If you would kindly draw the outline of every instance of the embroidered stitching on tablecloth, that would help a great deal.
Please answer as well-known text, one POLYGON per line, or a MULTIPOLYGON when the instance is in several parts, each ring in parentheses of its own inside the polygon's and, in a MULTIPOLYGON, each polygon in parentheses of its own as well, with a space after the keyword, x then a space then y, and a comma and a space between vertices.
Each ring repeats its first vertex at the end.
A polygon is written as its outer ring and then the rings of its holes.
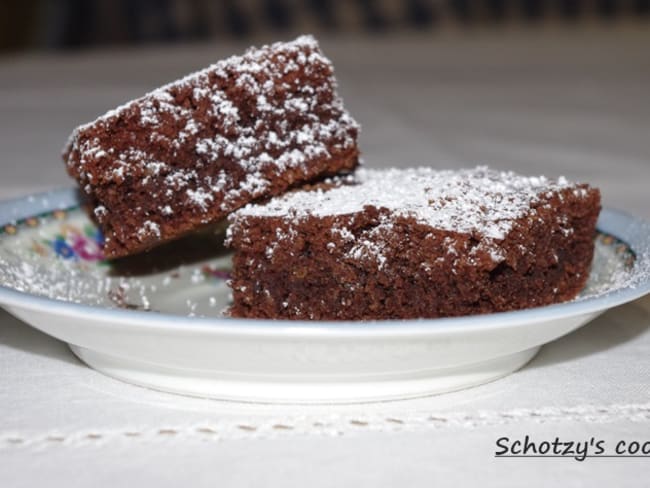
POLYGON ((297 435, 317 435, 336 436, 356 434, 366 431, 380 432, 415 431, 425 429, 458 428, 467 429, 529 421, 540 423, 566 421, 592 423, 604 423, 622 419, 634 422, 650 422, 650 404, 637 404, 633 405, 587 406, 557 408, 553 407, 534 409, 516 409, 500 412, 457 413, 453 414, 417 413, 399 417, 374 415, 370 416, 349 415, 315 416, 299 416, 292 419, 269 418, 260 422, 248 421, 239 418, 181 426, 150 427, 141 429, 132 427, 121 430, 97 431, 93 430, 64 433, 54 431, 42 434, 0 433, 0 449, 15 447, 31 447, 44 448, 58 446, 68 446, 73 447, 119 441, 157 442, 172 439, 228 440, 235 439, 259 439, 283 437, 297 435))

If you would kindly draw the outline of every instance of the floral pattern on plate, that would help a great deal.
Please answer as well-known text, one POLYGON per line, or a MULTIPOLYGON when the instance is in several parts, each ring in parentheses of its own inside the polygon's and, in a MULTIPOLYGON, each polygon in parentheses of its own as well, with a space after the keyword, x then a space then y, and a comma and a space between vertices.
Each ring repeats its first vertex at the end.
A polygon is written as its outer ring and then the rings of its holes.
POLYGON ((197 262, 177 260, 180 253, 171 248, 164 257, 156 252, 114 262, 106 260, 102 250, 103 237, 101 232, 80 207, 72 207, 30 217, 0 227, 0 266, 9 272, 1 284, 33 293, 72 302, 147 311, 154 310, 185 315, 221 316, 221 310, 228 306, 229 294, 226 283, 230 276, 230 257, 222 252, 204 255, 197 262), (57 287, 49 287, 47 282, 57 282, 57 287), (145 270, 139 269, 144 261, 145 270), (168 263, 170 255, 175 258, 168 263))

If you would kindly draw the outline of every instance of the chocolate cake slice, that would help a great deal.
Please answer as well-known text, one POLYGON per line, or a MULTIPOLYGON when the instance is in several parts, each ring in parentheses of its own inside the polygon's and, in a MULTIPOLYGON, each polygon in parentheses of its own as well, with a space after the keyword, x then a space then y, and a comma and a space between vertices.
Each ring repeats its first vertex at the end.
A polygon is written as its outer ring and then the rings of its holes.
POLYGON ((315 38, 304 36, 294 41, 251 49, 242 56, 234 56, 165 86, 107 113, 92 123, 76 128, 63 153, 69 172, 89 196, 97 219, 105 235, 105 254, 111 258, 128 255, 180 236, 208 223, 214 222, 253 200, 282 193, 294 185, 355 168, 358 160, 357 135, 359 127, 346 111, 337 93, 332 64, 321 52, 315 38))
POLYGON ((600 191, 587 185, 570 183, 566 179, 550 180, 543 177, 526 177, 479 167, 471 170, 437 171, 429 168, 380 170, 360 169, 355 175, 277 197, 267 203, 249 205, 231 215, 228 243, 234 250, 232 286, 234 302, 228 313, 234 317, 334 320, 383 319, 455 316, 520 309, 563 301, 575 297, 586 282, 593 254, 595 226, 600 209, 600 191))

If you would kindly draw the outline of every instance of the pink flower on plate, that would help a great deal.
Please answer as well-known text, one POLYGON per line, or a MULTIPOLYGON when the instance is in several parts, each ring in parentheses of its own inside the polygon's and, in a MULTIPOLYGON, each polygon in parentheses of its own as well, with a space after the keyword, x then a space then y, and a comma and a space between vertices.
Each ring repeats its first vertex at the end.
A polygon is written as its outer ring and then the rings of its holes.
POLYGON ((89 239, 82 235, 78 234, 73 236, 72 243, 72 247, 76 255, 83 260, 88 261, 99 261, 104 259, 103 251, 95 240, 89 239))

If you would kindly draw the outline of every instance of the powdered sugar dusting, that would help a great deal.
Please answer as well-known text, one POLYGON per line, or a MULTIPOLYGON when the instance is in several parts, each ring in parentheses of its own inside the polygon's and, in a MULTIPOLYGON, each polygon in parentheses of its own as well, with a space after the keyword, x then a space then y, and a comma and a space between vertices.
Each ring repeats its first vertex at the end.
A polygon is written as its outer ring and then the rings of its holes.
POLYGON ((150 194, 156 206, 141 211, 157 220, 188 210, 195 215, 218 209, 225 213, 235 209, 248 201, 264 196, 274 180, 291 171, 291 180, 312 178, 318 174, 310 165, 317 160, 332 157, 331 151, 345 151, 355 147, 358 125, 345 110, 337 93, 331 62, 321 54, 317 41, 312 36, 302 36, 291 42, 274 44, 251 49, 241 56, 234 56, 158 89, 140 98, 110 111, 93 122, 79 127, 72 133, 65 150, 66 164, 83 188, 102 206, 102 222, 117 218, 110 201, 102 201, 102 192, 97 193, 97 185, 119 185, 127 181, 134 191, 150 194), (112 144, 118 134, 130 142, 126 147, 112 144), (121 127, 134 125, 139 129, 123 135, 121 127), (185 160, 196 161, 190 165, 176 163, 185 160), (180 191, 188 198, 177 198, 180 191))
POLYGON ((500 172, 481 166, 472 169, 456 171, 426 168, 375 170, 362 168, 355 173, 356 184, 344 184, 326 191, 321 190, 296 192, 275 198, 265 204, 251 204, 237 212, 235 218, 246 216, 278 216, 289 215, 293 218, 351 214, 360 212, 367 206, 388 209, 395 215, 412 217, 437 229, 476 234, 491 239, 503 239, 511 229, 514 222, 531 210, 531 204, 537 200, 542 193, 555 191, 572 186, 565 178, 552 181, 544 177, 525 177, 509 172, 500 172))
POLYGON ((143 227, 138 230, 138 236, 141 240, 149 236, 153 236, 159 238, 161 234, 160 227, 157 223, 150 220, 144 221, 143 227))

